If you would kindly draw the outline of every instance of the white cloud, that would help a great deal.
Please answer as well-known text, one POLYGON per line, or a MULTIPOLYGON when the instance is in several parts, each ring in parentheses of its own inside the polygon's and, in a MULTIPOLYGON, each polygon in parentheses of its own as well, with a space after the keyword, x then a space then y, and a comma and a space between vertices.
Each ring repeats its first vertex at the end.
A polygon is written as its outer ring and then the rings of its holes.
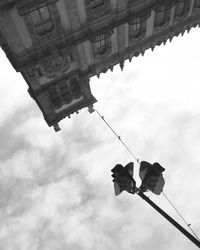
MULTIPOLYGON (((119 197, 114 196, 110 169, 117 163, 125 164, 133 159, 96 114, 91 114, 82 110, 79 115, 62 121, 62 131, 58 133, 47 127, 37 108, 26 92, 26 85, 20 77, 16 78, 16 72, 11 77, 6 65, 5 73, 2 78, 1 104, 6 109, 0 113, 2 123, 0 129, 1 141, 0 158, 0 190, 1 194, 0 203, 0 250, 51 250, 70 249, 74 250, 95 249, 100 250, 159 249, 192 249, 196 248, 147 204, 138 197, 123 193, 119 197)), ((199 54, 197 50, 200 38, 197 29, 182 38, 177 38, 170 44, 156 48, 154 52, 147 52, 144 57, 133 58, 131 65, 126 63, 124 72, 120 72, 119 67, 115 67, 114 72, 102 75, 98 81, 95 77, 91 81, 92 92, 99 102, 94 106, 100 111, 127 143, 140 160, 159 161, 165 167, 166 191, 175 201, 184 216, 191 220, 195 229, 200 232, 197 219, 200 211, 197 198, 200 185, 198 180, 199 173, 198 169, 199 161, 199 101, 198 66, 199 54)), ((162 196, 158 197, 149 194, 160 206, 165 208, 169 213, 178 218, 162 196)), ((135 174, 139 166, 135 163, 135 174)))

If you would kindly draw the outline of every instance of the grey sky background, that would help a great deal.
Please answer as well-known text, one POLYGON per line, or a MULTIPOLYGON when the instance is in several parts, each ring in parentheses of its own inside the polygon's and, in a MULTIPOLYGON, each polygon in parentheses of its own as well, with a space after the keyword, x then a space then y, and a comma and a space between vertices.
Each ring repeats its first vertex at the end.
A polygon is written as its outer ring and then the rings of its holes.
MULTIPOLYGON (((0 99, 1 108, 0 115, 0 136, 1 140, 0 153, 0 250, 133 250, 180 250, 197 249, 194 245, 159 215, 147 204, 138 197, 125 193, 115 198, 111 177, 110 169, 117 163, 125 164, 134 160, 95 113, 90 114, 85 110, 80 111, 79 115, 73 115, 71 119, 66 119, 61 122, 62 131, 56 133, 46 125, 38 108, 27 92, 27 86, 20 74, 16 73, 1 50, 0 60, 1 70, 0 99)), ((193 29, 189 34, 173 39, 172 43, 167 42, 165 46, 156 47, 153 53, 149 49, 143 57, 133 58, 132 63, 126 63, 122 73, 117 65, 112 73, 101 74, 100 80, 95 77, 91 80, 91 89, 98 102, 95 106, 128 145, 139 159, 153 162, 157 161, 166 168, 164 175, 166 183, 164 190, 173 201, 198 235, 200 235, 200 201, 199 197, 200 183, 200 156, 199 152, 200 144, 200 104, 199 63, 200 53, 199 48, 200 34, 198 29, 193 29)), ((182 223, 163 196, 158 196, 148 193, 151 198, 177 220, 182 223)), ((135 164, 135 178, 139 186, 138 171, 139 165, 135 164)))

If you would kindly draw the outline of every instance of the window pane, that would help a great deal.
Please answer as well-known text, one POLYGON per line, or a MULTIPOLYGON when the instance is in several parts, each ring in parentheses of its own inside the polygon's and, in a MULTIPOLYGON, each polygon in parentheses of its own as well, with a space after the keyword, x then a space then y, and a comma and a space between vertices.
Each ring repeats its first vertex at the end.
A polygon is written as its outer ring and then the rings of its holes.
POLYGON ((96 46, 97 48, 101 47, 105 45, 105 40, 100 40, 102 41, 96 42, 96 46))
POLYGON ((139 19, 138 22, 134 22, 132 26, 133 31, 139 30, 141 26, 140 22, 140 18, 136 18, 139 19))
POLYGON ((34 24, 36 25, 41 23, 41 18, 39 14, 39 11, 37 10, 33 10, 35 11, 30 12, 31 17, 34 24))
POLYGON ((92 0, 90 1, 91 7, 92 8, 96 8, 104 4, 104 0, 92 0))
POLYGON ((47 6, 43 6, 45 7, 41 7, 39 10, 41 15, 42 20, 46 20, 50 18, 50 15, 49 10, 47 6))

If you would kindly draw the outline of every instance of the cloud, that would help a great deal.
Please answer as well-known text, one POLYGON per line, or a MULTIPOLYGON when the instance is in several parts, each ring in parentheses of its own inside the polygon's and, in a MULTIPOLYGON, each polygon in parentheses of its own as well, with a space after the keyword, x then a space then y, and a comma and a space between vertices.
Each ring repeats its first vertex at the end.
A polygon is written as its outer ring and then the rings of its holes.
MULTIPOLYGON (((62 249, 83 250, 96 250, 163 249, 191 249, 196 248, 148 205, 138 197, 123 193, 115 198, 110 169, 117 163, 125 164, 133 159, 120 143, 116 139, 109 129, 95 113, 89 114, 84 110, 77 116, 62 121, 62 132, 56 133, 47 127, 38 110, 27 100, 20 101, 20 93, 9 95, 9 90, 6 86, 3 93, 8 96, 2 100, 8 110, 2 113, 2 123, 0 129, 1 143, 0 158, 0 221, 0 249, 5 250, 11 249, 30 250, 58 250, 62 249), (12 99, 18 103, 16 107, 12 99)), ((166 192, 175 202, 185 217, 189 218, 197 231, 200 230, 197 219, 200 211, 197 199, 199 187, 198 181, 199 116, 198 86, 196 82, 198 65, 195 60, 192 71, 188 69, 186 73, 188 80, 184 82, 185 75, 181 76, 178 69, 171 73, 172 68, 178 65, 176 60, 171 58, 177 49, 179 57, 183 53, 178 48, 179 44, 177 39, 177 45, 158 49, 157 53, 150 53, 145 57, 135 58, 132 64, 127 64, 123 74, 116 68, 112 74, 106 74, 99 80, 92 79, 92 91, 99 101, 96 106, 134 152, 141 160, 158 161, 167 169, 164 174, 166 181, 166 192)), ((148 193, 151 198, 168 212, 178 219, 174 212, 162 196, 157 197, 148 193)), ((184 64, 179 60, 181 68, 185 70, 184 64)), ((135 175, 138 171, 138 165, 135 163, 135 175)), ((21 83, 21 79, 16 81, 16 87, 21 83)))

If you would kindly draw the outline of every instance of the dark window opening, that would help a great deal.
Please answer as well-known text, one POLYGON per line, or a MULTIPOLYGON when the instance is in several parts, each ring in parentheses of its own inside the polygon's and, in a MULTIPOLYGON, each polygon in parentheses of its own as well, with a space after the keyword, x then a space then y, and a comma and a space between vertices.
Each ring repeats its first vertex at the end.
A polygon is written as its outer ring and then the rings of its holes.
POLYGON ((69 84, 68 80, 67 82, 63 81, 64 82, 59 83, 59 89, 60 95, 64 103, 68 104, 72 102, 73 99, 69 84))
POLYGON ((65 104, 70 104, 73 100, 74 99, 78 99, 82 96, 82 92, 80 87, 78 83, 78 81, 76 77, 73 77, 70 81, 68 80, 64 80, 58 83, 57 86, 51 86, 48 90, 49 97, 54 107, 58 109, 60 108, 65 104))
POLYGON ((96 50, 97 54, 101 55, 105 53, 106 49, 106 40, 104 39, 104 35, 101 35, 101 40, 100 40, 96 42, 95 41, 96 50))
POLYGON ((195 2, 195 6, 196 8, 200 8, 200 0, 196 0, 195 2))
POLYGON ((160 9, 156 11, 155 20, 155 26, 159 26, 160 27, 164 25, 164 24, 170 20, 171 14, 171 9, 166 8, 166 6, 162 5, 164 6, 160 6, 159 8, 160 9))
POLYGON ((48 91, 49 97, 52 103, 55 108, 60 108, 62 105, 62 101, 59 96, 59 95, 55 86, 53 86, 49 88, 48 91))
POLYGON ((140 36, 141 32, 141 24, 142 26, 141 22, 141 18, 139 17, 137 17, 133 19, 129 22, 130 26, 130 36, 136 38, 140 36))
POLYGON ((79 99, 82 95, 81 89, 76 78, 72 78, 70 82, 70 86, 72 93, 74 99, 79 99))
POLYGON ((140 30, 141 25, 140 21, 141 21, 139 17, 137 17, 137 19, 136 17, 131 25, 132 30, 135 31, 140 30))

